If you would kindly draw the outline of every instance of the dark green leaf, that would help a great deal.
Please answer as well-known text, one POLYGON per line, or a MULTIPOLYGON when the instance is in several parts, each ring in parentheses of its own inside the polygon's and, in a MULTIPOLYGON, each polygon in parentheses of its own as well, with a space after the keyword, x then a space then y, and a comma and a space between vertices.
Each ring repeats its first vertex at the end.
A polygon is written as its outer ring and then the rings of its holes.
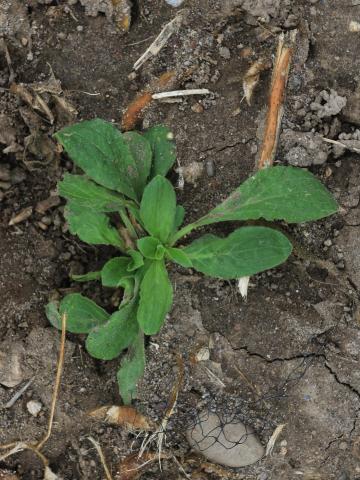
POLYGON ((61 329, 61 318, 64 313, 67 315, 66 330, 72 333, 89 333, 95 326, 103 324, 109 319, 110 315, 103 309, 94 302, 78 293, 66 295, 60 303, 60 307, 58 311, 54 302, 48 304, 46 310, 47 318, 54 327, 61 329))
POLYGON ((123 132, 123 137, 129 148, 134 159, 136 170, 132 176, 133 180, 133 185, 139 199, 141 198, 144 189, 149 176, 152 162, 152 150, 149 141, 143 136, 136 132, 123 132))
POLYGON ((114 257, 105 264, 101 271, 101 279, 103 286, 108 287, 116 288, 120 286, 123 279, 131 275, 127 269, 131 261, 130 257, 114 257))
POLYGON ((137 179, 137 167, 129 146, 118 129, 112 124, 100 119, 93 119, 95 120, 86 121, 64 128, 55 134, 56 139, 60 142, 72 160, 90 177, 101 185, 107 188, 112 189, 124 194, 130 198, 136 200, 137 196, 135 186, 137 179))
POLYGON ((280 166, 263 169, 247 180, 224 202, 213 210, 201 221, 201 225, 227 220, 243 220, 263 218, 270 221, 277 220, 284 220, 289 223, 297 223, 319 219, 336 212, 338 208, 336 201, 325 187, 311 173, 304 169, 280 166))
POLYGON ((145 360, 144 341, 143 334, 139 333, 135 340, 130 347, 127 355, 122 361, 117 374, 117 378, 119 387, 119 391, 125 405, 129 405, 136 395, 137 385, 138 382, 143 375, 145 367, 145 360))
POLYGON ((226 279, 230 279, 253 275, 257 273, 274 267, 282 263, 287 259, 291 252, 292 248, 291 244, 283 234, 274 229, 262 227, 244 227, 236 230, 226 238, 220 238, 214 235, 205 235, 183 249, 191 260, 194 268, 199 271, 207 275, 226 279))
POLYGON ((111 360, 115 358, 135 340, 139 329, 136 318, 137 302, 133 301, 122 307, 116 312, 111 315, 107 322, 92 329, 86 340, 86 350, 95 358, 103 360, 111 360))
POLYGON ((153 153, 153 165, 151 171, 151 177, 158 175, 166 176, 166 175, 173 165, 176 159, 176 148, 173 139, 174 137, 170 129, 162 125, 158 125, 146 131, 144 135, 150 143, 153 153))
POLYGON ((140 287, 140 300, 137 319, 140 326, 144 333, 148 335, 156 334, 160 329, 165 319, 166 314, 168 313, 172 305, 173 293, 172 287, 163 260, 154 260, 150 265, 145 274, 140 287))
POLYGON ((183 249, 177 248, 172 248, 170 247, 166 249, 166 250, 168 257, 173 261, 177 263, 185 268, 190 268, 192 267, 192 263, 190 259, 183 249))
POLYGON ((291 167, 277 166, 261 170, 247 180, 221 204, 196 222, 183 228, 174 237, 174 242, 197 227, 204 225, 225 221, 257 219, 263 218, 270 221, 277 220, 284 220, 289 223, 296 223, 320 219, 335 213, 338 209, 338 205, 328 190, 307 170, 291 167))
POLYGON ((132 272, 138 269, 144 265, 144 260, 142 254, 135 250, 128 250, 127 253, 131 258, 131 260, 127 268, 128 272, 132 272))
POLYGON ((161 243, 157 238, 148 236, 142 238, 137 241, 137 245, 139 250, 145 258, 159 260, 163 258, 165 250, 161 243))
POLYGON ((65 174, 64 179, 59 184, 59 193, 69 201, 74 203, 84 208, 88 208, 95 211, 104 212, 112 212, 117 211, 127 205, 128 202, 121 195, 111 191, 97 184, 81 175, 77 175, 65 174))
POLYGON ((173 231, 176 209, 176 198, 174 189, 170 182, 162 176, 158 175, 145 188, 140 208, 140 214, 144 225, 147 231, 153 236, 159 239, 162 243, 166 243, 173 231))
POLYGON ((123 251, 125 248, 124 243, 116 229, 110 225, 110 221, 106 214, 81 207, 73 203, 69 203, 65 210, 65 217, 68 222, 70 232, 78 237, 85 242, 92 244, 103 244, 116 246, 123 251))
POLYGON ((79 275, 71 275, 71 279, 78 282, 85 282, 89 281, 98 280, 101 278, 101 272, 99 271, 92 271, 94 272, 89 272, 85 274, 79 275))

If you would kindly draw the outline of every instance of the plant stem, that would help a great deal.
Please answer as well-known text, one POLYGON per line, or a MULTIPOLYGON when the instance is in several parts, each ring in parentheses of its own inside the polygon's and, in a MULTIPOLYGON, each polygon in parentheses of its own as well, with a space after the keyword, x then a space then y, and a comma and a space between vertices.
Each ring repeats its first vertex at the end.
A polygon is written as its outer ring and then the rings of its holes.
POLYGON ((127 215, 125 208, 123 208, 119 210, 119 212, 120 216, 129 234, 132 239, 137 239, 138 237, 136 232, 130 220, 127 215))

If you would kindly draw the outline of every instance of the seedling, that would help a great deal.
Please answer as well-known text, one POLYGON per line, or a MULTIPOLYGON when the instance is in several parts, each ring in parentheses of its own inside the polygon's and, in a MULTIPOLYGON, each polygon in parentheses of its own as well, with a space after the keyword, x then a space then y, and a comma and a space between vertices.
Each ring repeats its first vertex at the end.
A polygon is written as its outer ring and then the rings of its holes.
POLYGON ((127 354, 122 358, 117 376, 120 393, 125 404, 129 404, 136 393, 136 385, 143 373, 145 365, 144 336, 157 334, 172 306, 173 290, 167 271, 167 263, 174 262, 185 268, 192 268, 206 275, 224 279, 234 279, 255 274, 283 263, 290 255, 292 247, 287 237, 278 230, 262 226, 241 226, 224 238, 209 233, 184 246, 178 243, 194 229, 219 222, 264 219, 268 221, 281 220, 291 224, 320 219, 336 212, 337 204, 325 187, 308 171, 291 167, 277 166, 262 170, 248 179, 222 203, 194 223, 183 226, 184 208, 177 204, 173 186, 165 177, 175 162, 176 156, 172 133, 165 126, 155 126, 142 134, 135 132, 121 133, 111 124, 97 118, 64 128, 55 135, 73 162, 84 171, 83 175, 66 174, 59 184, 60 194, 67 199, 65 214, 70 232, 86 243, 111 245, 119 252, 98 271, 72 277, 78 282, 100 280, 103 286, 124 289, 121 304, 115 312, 109 313, 92 301, 78 293, 66 295, 59 304, 52 302, 47 305, 47 317, 56 328, 61 328, 61 315, 67 313, 67 331, 74 333, 87 334, 86 349, 95 358, 105 360, 115 359, 127 348, 127 354))

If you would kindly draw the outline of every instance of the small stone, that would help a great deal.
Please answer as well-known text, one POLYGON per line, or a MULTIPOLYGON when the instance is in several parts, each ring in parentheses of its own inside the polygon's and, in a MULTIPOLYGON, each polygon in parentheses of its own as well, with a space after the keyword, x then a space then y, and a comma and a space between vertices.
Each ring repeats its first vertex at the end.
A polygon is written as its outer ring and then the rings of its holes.
POLYGON ((28 45, 28 39, 26 37, 22 37, 21 39, 21 43, 24 47, 28 45))
POLYGON ((78 25, 80 26, 76 26, 78 27, 76 28, 78 32, 83 32, 84 28, 82 25, 78 25))
POLYGON ((8 166, 6 165, 0 165, 0 180, 6 182, 10 180, 10 171, 8 166))
POLYGON ((60 40, 65 40, 67 36, 65 32, 60 32, 57 34, 57 38, 60 40))
POLYGON ((196 103, 191 106, 191 110, 196 113, 203 113, 204 109, 204 108, 200 103, 196 103))
POLYGON ((192 448, 200 453, 205 457, 212 462, 231 467, 242 467, 253 464, 260 460, 264 454, 264 449, 251 427, 245 425, 241 422, 234 423, 222 424, 218 415, 204 410, 199 416, 197 424, 186 432, 187 439, 192 448))
POLYGON ((40 412, 42 409, 42 405, 39 401, 33 400, 31 400, 27 402, 26 406, 28 411, 32 416, 37 417, 40 412))
POLYGON ((23 379, 23 374, 21 366, 22 362, 22 351, 21 347, 17 344, 13 344, 12 346, 7 346, 6 350, 0 350, 0 384, 4 385, 5 387, 12 388, 18 385, 23 379))
POLYGON ((330 239, 328 239, 324 241, 324 246, 329 247, 332 245, 332 240, 330 239))
POLYGON ((225 47, 221 47, 219 50, 219 53, 222 58, 227 59, 227 60, 231 58, 231 54, 229 48, 225 47))

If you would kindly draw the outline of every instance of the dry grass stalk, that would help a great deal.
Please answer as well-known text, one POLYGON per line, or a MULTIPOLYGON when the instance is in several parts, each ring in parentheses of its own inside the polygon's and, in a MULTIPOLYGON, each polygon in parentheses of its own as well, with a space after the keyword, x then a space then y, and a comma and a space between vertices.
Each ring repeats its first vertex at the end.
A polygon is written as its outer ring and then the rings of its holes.
MULTIPOLYGON (((273 72, 270 96, 263 142, 259 161, 257 166, 258 170, 272 165, 275 157, 283 113, 283 104, 290 66, 293 54, 293 46, 290 47, 285 45, 285 38, 283 34, 279 37, 277 53, 273 72)), ((296 29, 291 36, 291 43, 294 44, 296 33, 296 29)))

